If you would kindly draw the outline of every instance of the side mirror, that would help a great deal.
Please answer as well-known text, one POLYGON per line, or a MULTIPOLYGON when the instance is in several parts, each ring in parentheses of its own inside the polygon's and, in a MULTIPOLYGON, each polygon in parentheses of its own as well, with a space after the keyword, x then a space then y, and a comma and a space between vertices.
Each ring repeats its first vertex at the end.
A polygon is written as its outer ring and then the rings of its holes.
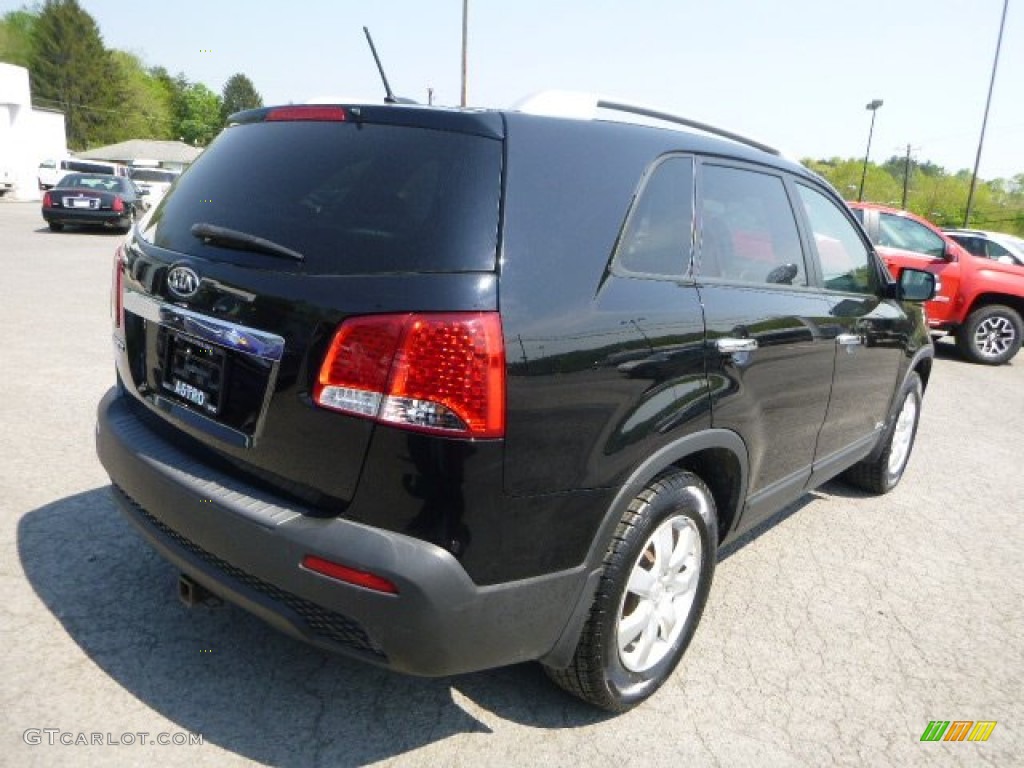
POLYGON ((944 249, 942 256, 946 261, 957 261, 957 250, 955 246, 951 243, 947 242, 944 249))
POLYGON ((934 274, 927 271, 910 268, 904 268, 900 274, 899 283, 899 297, 906 301, 922 302, 932 299, 936 291, 936 278, 934 274))

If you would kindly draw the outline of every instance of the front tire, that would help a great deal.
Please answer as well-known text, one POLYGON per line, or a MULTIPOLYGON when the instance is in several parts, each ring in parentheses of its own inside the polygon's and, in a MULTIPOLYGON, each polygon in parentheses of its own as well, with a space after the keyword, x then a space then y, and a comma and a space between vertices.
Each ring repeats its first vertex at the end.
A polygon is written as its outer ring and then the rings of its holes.
POLYGON ((619 524, 605 556, 603 570, 591 611, 570 665, 565 669, 544 668, 553 681, 569 692, 595 706, 613 712, 627 711, 653 694, 671 675, 694 635, 710 589, 717 553, 717 520, 714 500, 707 486, 692 472, 675 471, 657 478, 632 501, 619 524))
POLYGON ((862 461, 847 470, 841 477, 850 484, 876 494, 884 494, 894 489, 901 479, 908 463, 916 436, 923 398, 923 385, 917 373, 910 373, 907 378, 902 389, 899 409, 887 432, 884 448, 876 459, 862 461))
POLYGON ((989 305, 980 308, 971 313, 957 332, 957 345, 972 362, 990 365, 999 365, 1007 362, 1015 356, 1021 347, 1024 336, 1024 323, 1018 313, 1012 308, 1002 305, 989 305))

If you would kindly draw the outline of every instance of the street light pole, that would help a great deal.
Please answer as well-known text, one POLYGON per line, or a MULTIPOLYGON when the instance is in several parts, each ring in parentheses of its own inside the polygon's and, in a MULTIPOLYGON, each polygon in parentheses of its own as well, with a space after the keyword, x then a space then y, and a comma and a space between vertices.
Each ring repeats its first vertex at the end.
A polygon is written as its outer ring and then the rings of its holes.
POLYGON ((874 99, 866 105, 866 109, 872 112, 872 116, 870 125, 867 145, 858 195, 858 202, 862 201, 867 169, 869 158, 875 120, 877 111, 883 104, 882 99, 874 99))
POLYGON ((968 197, 963 227, 968 228, 982 151, 998 63, 1009 0, 1004 0, 1004 4, 995 53, 981 131, 968 197))
POLYGON ((460 104, 463 108, 467 106, 467 100, 468 38, 468 0, 463 0, 462 19, 461 83, 461 95, 460 104))

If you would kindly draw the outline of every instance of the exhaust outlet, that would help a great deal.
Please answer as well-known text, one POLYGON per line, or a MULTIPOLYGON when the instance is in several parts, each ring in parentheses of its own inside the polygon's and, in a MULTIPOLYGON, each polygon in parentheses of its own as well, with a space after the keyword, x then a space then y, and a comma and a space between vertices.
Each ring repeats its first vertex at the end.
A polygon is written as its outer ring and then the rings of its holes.
POLYGON ((190 608, 203 604, 219 605, 221 601, 214 594, 185 574, 180 574, 178 578, 178 587, 177 591, 179 600, 187 607, 190 608))

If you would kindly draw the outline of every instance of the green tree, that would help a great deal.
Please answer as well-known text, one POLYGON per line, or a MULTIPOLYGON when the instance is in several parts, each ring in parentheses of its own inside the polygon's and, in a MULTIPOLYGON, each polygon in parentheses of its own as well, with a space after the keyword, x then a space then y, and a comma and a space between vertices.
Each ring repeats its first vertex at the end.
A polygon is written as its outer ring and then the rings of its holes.
POLYGON ((28 68, 34 46, 34 33, 39 14, 37 7, 32 9, 24 7, 22 9, 8 12, 0 20, 0 61, 28 68))
POLYGON ((188 143, 204 146, 214 138, 223 125, 221 98, 202 83, 193 83, 185 88, 182 97, 182 118, 179 124, 179 134, 182 140, 188 143))
POLYGON ((223 104, 222 109, 222 117, 226 120, 231 114, 243 110, 262 107, 263 103, 262 97, 256 90, 251 80, 245 74, 237 73, 227 80, 223 88, 222 95, 223 104))
POLYGON ((29 67, 34 99, 42 106, 55 107, 64 110, 69 147, 78 149, 110 140, 118 119, 117 104, 116 69, 105 47, 94 19, 82 9, 76 0, 46 0, 34 29, 34 41, 29 62, 29 67))
POLYGON ((110 53, 115 68, 121 116, 114 141, 135 138, 163 139, 175 138, 175 117, 172 107, 172 95, 163 82, 146 69, 138 57, 130 52, 115 50, 110 53))

